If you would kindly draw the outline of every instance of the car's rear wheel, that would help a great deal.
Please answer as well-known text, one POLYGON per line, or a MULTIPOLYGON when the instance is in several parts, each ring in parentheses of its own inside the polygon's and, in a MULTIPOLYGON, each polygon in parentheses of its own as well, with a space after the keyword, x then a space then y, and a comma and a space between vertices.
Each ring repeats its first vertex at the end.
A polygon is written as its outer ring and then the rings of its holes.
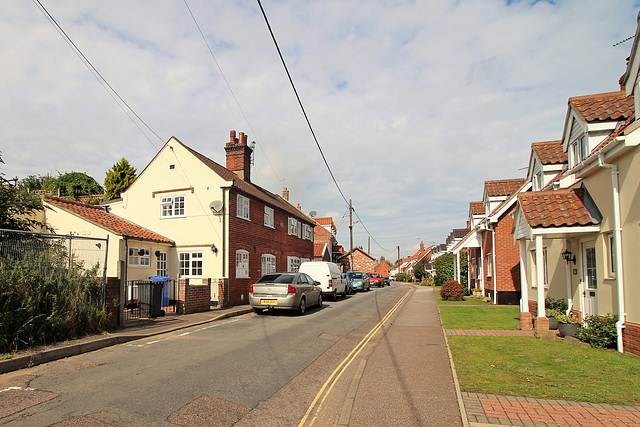
POLYGON ((337 291, 338 290, 334 289, 331 297, 332 299, 332 301, 337 301, 337 291))
POLYGON ((322 294, 320 292, 318 299, 318 304, 317 302, 318 308, 322 308, 323 302, 322 294))
POLYGON ((298 310, 298 314, 301 315, 302 315, 305 313, 306 309, 306 302, 304 296, 301 300, 298 310))

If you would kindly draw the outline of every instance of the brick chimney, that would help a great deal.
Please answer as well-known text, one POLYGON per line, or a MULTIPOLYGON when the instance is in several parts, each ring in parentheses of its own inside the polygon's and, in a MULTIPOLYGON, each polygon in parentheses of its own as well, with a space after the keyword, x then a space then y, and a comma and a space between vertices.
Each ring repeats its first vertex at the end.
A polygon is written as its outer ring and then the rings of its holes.
POLYGON ((289 201, 289 190, 285 187, 283 191, 282 197, 284 198, 282 199, 289 201))
POLYGON ((236 139, 236 130, 230 130, 230 141, 225 145, 226 157, 226 168, 232 171, 245 181, 250 182, 250 173, 252 148, 247 145, 247 136, 241 131, 236 139))

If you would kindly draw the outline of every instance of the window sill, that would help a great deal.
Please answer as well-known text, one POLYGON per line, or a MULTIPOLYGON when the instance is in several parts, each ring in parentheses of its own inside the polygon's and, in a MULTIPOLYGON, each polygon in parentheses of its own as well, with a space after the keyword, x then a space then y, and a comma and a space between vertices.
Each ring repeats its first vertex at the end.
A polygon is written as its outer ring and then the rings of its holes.
POLYGON ((251 222, 250 218, 246 218, 241 216, 236 216, 236 218, 241 219, 246 221, 251 222))

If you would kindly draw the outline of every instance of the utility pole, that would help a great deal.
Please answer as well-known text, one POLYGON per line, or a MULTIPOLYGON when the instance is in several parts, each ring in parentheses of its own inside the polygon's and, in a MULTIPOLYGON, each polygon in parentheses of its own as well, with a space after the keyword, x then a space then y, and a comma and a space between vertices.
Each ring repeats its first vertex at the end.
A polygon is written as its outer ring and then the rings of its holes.
POLYGON ((398 256, 397 257, 398 261, 400 261, 400 246, 398 246, 397 249, 398 256))
POLYGON ((368 248, 367 252, 370 256, 370 241, 371 239, 369 235, 368 240, 368 248))
POLYGON ((352 201, 353 200, 349 199, 349 212, 350 220, 349 224, 350 234, 350 269, 353 270, 353 229, 352 208, 352 201))

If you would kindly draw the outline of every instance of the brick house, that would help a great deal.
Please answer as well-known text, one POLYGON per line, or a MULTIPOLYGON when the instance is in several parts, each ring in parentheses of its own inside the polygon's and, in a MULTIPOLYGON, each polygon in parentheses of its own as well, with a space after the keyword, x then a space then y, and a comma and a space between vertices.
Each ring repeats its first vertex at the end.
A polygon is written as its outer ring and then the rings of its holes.
POLYGON ((165 262, 170 276, 192 284, 203 285, 211 284, 211 299, 222 305, 234 305, 246 303, 250 284, 265 273, 275 271, 296 271, 301 262, 314 259, 313 235, 314 221, 282 197, 252 183, 250 173, 252 149, 247 143, 246 135, 231 130, 229 142, 225 144, 226 168, 185 145, 174 137, 165 144, 128 189, 122 193, 120 198, 104 204, 107 211, 166 237, 175 243, 175 247, 158 255, 153 252, 147 269, 148 275, 154 275, 158 263, 165 262))
POLYGON ((348 252, 339 259, 340 263, 344 258, 348 258, 349 260, 353 259, 351 270, 358 271, 362 271, 366 273, 371 273, 375 271, 376 263, 376 259, 370 255, 365 252, 362 247, 355 247, 352 251, 348 252))

